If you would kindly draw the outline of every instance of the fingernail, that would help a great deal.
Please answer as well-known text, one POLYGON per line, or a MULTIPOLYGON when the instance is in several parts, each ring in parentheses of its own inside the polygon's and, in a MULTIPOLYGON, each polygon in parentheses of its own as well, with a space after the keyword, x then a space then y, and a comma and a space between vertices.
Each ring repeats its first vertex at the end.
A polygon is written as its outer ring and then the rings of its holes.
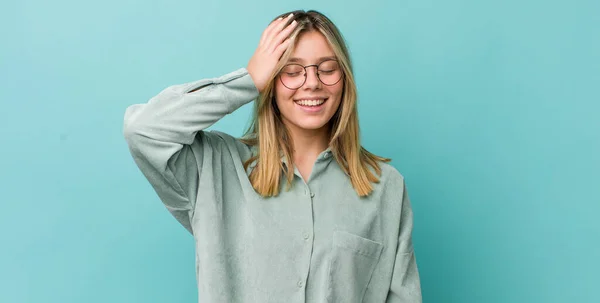
POLYGON ((291 13, 288 17, 288 18, 293 16, 293 13, 291 13))

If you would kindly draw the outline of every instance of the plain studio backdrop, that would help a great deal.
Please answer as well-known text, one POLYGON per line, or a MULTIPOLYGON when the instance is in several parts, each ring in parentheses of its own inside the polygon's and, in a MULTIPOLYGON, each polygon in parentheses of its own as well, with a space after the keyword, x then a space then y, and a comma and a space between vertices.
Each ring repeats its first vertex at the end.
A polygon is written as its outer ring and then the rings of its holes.
MULTIPOLYGON (((125 107, 144 102, 169 85, 218 76, 245 66, 257 45, 261 33, 276 14, 295 9, 316 9, 331 17, 345 35, 353 57, 359 92, 359 110, 363 143, 371 152, 393 158, 393 164, 406 178, 415 213, 414 240, 425 302, 510 303, 599 302, 600 240, 600 1, 496 1, 464 0, 386 1, 169 1, 165 0, 49 1, 3 1, 1 10, 0 87, 0 303, 186 302, 197 302, 193 238, 167 212, 132 160, 121 132, 125 107)), ((245 130, 252 107, 248 104, 211 127, 238 136, 245 130)))

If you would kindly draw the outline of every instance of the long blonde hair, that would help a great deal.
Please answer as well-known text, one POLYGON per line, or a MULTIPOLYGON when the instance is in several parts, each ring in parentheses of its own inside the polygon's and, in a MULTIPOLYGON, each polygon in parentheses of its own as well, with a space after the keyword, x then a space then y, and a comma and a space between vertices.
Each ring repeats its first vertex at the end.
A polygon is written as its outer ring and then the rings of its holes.
POLYGON ((330 134, 330 141, 329 145, 333 156, 345 174, 349 177, 353 187, 359 196, 367 196, 374 190, 371 182, 378 183, 379 179, 370 171, 369 166, 381 177, 381 169, 377 161, 389 162, 390 159, 377 156, 369 152, 360 145, 357 106, 357 90, 353 75, 350 57, 343 37, 335 25, 325 15, 313 10, 307 11, 295 11, 282 14, 274 19, 295 13, 289 22, 296 20, 298 24, 290 36, 292 43, 283 55, 274 71, 268 84, 255 102, 253 117, 250 125, 240 140, 248 145, 256 147, 257 153, 243 164, 246 170, 255 161, 255 165, 249 176, 253 188, 263 197, 275 196, 279 194, 281 175, 284 171, 287 178, 287 191, 291 187, 294 176, 293 151, 293 144, 292 139, 282 120, 275 101, 275 81, 279 73, 292 53, 298 38, 301 33, 312 31, 317 31, 325 37, 332 48, 336 56, 344 75, 343 80, 344 86, 340 106, 329 122, 330 134), (287 158, 287 168, 281 160, 282 155, 287 158))

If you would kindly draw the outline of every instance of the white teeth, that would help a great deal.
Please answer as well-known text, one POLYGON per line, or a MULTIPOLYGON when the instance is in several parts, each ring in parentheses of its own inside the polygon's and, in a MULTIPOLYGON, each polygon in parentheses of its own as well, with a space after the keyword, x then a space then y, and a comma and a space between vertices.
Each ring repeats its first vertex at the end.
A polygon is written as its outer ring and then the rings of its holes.
POLYGON ((305 106, 317 106, 322 104, 326 101, 323 99, 318 99, 316 100, 302 100, 296 101, 297 104, 305 106))

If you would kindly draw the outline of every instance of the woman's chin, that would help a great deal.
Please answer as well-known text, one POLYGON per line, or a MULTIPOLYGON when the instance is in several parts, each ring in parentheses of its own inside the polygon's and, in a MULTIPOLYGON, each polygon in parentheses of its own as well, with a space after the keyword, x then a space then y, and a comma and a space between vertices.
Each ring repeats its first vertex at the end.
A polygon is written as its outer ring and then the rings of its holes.
POLYGON ((311 131, 321 130, 326 126, 327 122, 325 121, 316 121, 313 123, 301 123, 296 125, 302 130, 311 131))

